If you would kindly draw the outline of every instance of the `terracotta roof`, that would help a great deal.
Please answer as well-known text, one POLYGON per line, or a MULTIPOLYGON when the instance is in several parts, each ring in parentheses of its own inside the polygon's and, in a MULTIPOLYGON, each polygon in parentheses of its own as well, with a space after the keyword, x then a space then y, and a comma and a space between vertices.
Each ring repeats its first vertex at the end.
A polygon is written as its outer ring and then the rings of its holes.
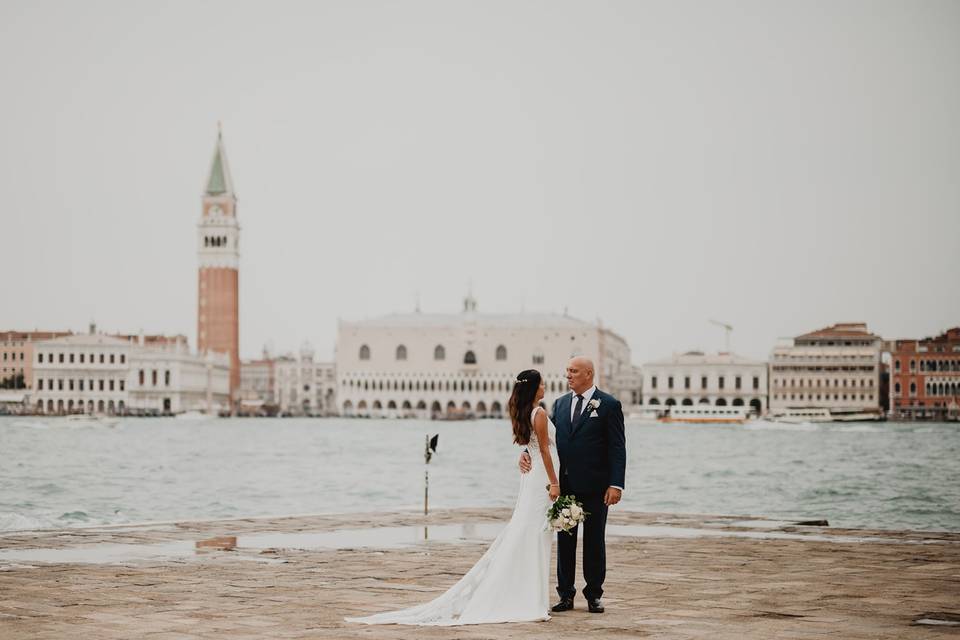
POLYGON ((839 323, 834 325, 805 334, 799 336, 795 339, 826 338, 875 338, 879 337, 868 331, 866 323, 839 323))
POLYGON ((31 341, 46 340, 53 338, 72 335, 72 332, 66 331, 29 331, 25 332, 15 331, 0 332, 0 340, 7 341, 22 341, 29 340, 31 341))

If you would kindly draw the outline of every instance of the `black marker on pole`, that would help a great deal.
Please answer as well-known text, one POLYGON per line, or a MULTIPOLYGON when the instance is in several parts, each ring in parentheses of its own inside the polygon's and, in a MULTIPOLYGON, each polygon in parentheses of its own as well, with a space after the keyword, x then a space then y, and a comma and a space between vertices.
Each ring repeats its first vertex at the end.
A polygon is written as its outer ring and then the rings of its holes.
POLYGON ((437 448, 439 434, 437 434, 432 437, 427 433, 425 444, 425 451, 424 455, 425 459, 425 482, 424 505, 424 515, 428 515, 428 500, 429 478, 429 464, 437 448))

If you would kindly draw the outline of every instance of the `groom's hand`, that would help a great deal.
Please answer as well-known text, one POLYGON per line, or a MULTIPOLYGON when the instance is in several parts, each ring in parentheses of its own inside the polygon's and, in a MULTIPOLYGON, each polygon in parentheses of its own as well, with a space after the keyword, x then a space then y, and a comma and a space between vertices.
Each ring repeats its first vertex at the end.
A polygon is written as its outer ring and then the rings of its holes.
POLYGON ((521 473, 528 473, 532 468, 531 458, 528 453, 525 451, 521 453, 519 461, 519 466, 521 473))
POLYGON ((604 504, 607 506, 612 506, 617 504, 621 499, 622 494, 621 490, 613 487, 608 487, 605 494, 604 499, 604 504))

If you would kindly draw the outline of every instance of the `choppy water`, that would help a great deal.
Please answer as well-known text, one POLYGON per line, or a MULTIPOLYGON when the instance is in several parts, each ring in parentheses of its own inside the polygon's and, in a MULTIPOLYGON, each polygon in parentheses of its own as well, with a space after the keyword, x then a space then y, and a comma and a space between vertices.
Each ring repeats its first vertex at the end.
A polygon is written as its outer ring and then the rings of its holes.
MULTIPOLYGON (((516 447, 511 444, 509 424, 498 421, 454 422, 323 419, 252 419, 193 421, 169 419, 129 419, 114 427, 71 427, 62 419, 0 417, 0 530, 247 516, 383 510, 423 506, 423 436, 439 432, 439 452, 430 465, 430 494, 432 507, 512 506, 517 488, 516 447)), ((833 526, 960 531, 960 424, 914 423, 783 425, 761 422, 746 426, 627 424, 628 468, 623 508, 634 510, 828 519, 833 526)))

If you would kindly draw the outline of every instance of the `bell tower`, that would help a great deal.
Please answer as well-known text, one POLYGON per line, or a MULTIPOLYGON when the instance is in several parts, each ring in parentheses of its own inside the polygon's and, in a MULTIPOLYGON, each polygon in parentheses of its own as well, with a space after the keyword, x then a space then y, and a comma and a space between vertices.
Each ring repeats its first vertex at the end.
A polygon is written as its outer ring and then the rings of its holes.
POLYGON ((230 383, 231 413, 235 413, 240 388, 238 278, 239 268, 239 226, 236 215, 237 201, 226 156, 222 133, 218 126, 218 135, 210 171, 202 201, 202 214, 198 229, 198 265, 199 269, 197 345, 199 353, 216 352, 229 354, 230 362, 230 383))

